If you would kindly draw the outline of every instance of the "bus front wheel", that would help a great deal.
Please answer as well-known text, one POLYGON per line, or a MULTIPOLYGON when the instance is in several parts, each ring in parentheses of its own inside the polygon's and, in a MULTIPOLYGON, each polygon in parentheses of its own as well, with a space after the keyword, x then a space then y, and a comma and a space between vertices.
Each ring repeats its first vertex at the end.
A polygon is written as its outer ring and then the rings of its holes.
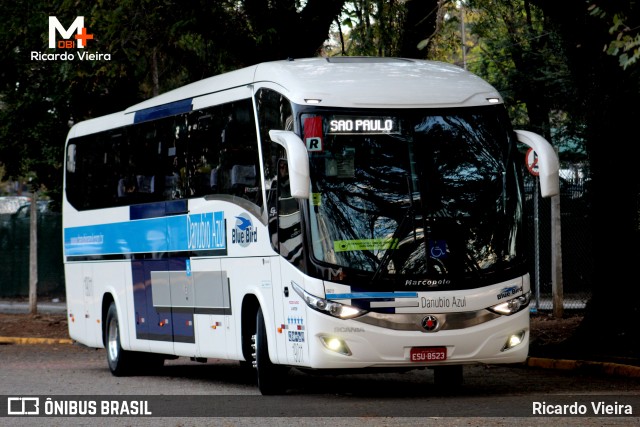
POLYGON ((261 308, 259 308, 256 318, 256 333, 253 338, 254 342, 254 363, 256 370, 258 388, 263 395, 272 395, 283 394, 286 390, 286 376, 289 368, 272 363, 269 356, 266 329, 264 318, 261 308))

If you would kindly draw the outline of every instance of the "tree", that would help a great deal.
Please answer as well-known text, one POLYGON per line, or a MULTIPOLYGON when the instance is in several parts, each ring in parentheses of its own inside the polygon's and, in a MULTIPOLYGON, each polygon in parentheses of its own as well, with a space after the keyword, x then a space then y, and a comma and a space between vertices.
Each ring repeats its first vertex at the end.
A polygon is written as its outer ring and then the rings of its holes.
MULTIPOLYGON (((63 143, 72 122, 115 112, 162 92, 214 74, 262 61, 301 56, 312 56, 319 50, 327 36, 329 26, 341 10, 344 0, 307 0, 303 5, 295 0, 232 0, 179 2, 175 0, 121 0, 114 2, 96 2, 91 6, 79 7, 75 0, 39 1, 24 1, 0 3, 0 17, 3 23, 0 32, 0 169, 3 174, 0 178, 30 176, 34 196, 43 186, 57 203, 61 200, 62 183, 63 143), (108 53, 110 60, 98 61, 32 60, 31 52, 62 53, 48 47, 48 16, 54 16, 68 25, 81 13, 94 38, 86 47, 87 53, 108 53)), ((34 288, 29 296, 33 314, 36 308, 34 288)), ((36 228, 33 214, 32 235, 36 228)))
POLYGON ((619 7, 607 5, 604 8, 591 1, 588 8, 592 16, 595 16, 610 23, 609 33, 612 35, 607 47, 607 53, 614 56, 618 57, 620 65, 625 69, 636 63, 640 58, 640 26, 638 26, 638 17, 629 12, 631 12, 632 7, 627 9, 626 5, 619 7), (626 13, 630 13, 628 18, 626 13))
POLYGON ((157 94, 215 74, 263 61, 315 55, 322 46, 332 22, 339 14, 345 0, 309 0, 303 3, 295 0, 233 0, 180 2, 176 0, 120 0, 116 2, 97 2, 92 6, 79 9, 75 0, 51 1, 2 2, 0 16, 5 24, 0 30, 0 56, 2 63, 0 70, 0 161, 7 177, 17 177, 31 173, 59 201, 62 182, 62 146, 70 123, 118 111, 157 94), (48 16, 57 16, 61 22, 70 23, 81 13, 85 15, 85 24, 96 37, 87 45, 87 51, 109 53, 111 57, 109 61, 32 61, 30 51, 50 51, 48 47, 48 16))
POLYGON ((236 52, 244 63, 253 63, 281 59, 315 56, 319 52, 328 36, 329 27, 340 13, 345 0, 308 0, 304 3, 294 0, 244 0, 241 11, 249 28, 248 39, 243 42, 250 42, 256 47, 249 49, 240 49, 236 52))
POLYGON ((640 180, 637 175, 637 160, 640 156, 640 144, 636 143, 633 136, 637 133, 635 126, 640 114, 640 68, 637 63, 620 64, 618 58, 602 48, 612 42, 610 28, 617 28, 614 22, 608 22, 603 16, 628 16, 627 26, 637 30, 639 17, 637 1, 615 2, 598 5, 605 15, 592 16, 590 5, 581 0, 567 0, 560 9, 555 1, 543 0, 531 0, 541 8, 560 36, 575 89, 575 98, 565 104, 574 117, 580 117, 585 125, 585 136, 592 174, 592 228, 596 261, 593 293, 584 320, 572 345, 576 351, 601 351, 613 346, 637 353, 640 351, 640 332, 636 326, 640 312, 640 288, 637 284, 635 267, 640 259, 640 180))
POLYGON ((356 56, 364 55, 371 56, 419 58, 426 58, 429 50, 425 48, 435 33, 439 9, 438 5, 443 0, 357 0, 346 2, 341 15, 336 19, 339 43, 339 49, 337 53, 334 46, 327 46, 326 51, 333 55, 356 56))
MULTIPOLYGON (((640 349, 636 320, 639 313, 638 289, 629 278, 634 277, 633 265, 640 259, 640 182, 635 173, 635 161, 640 155, 639 147, 628 137, 635 134, 634 123, 640 115, 639 99, 640 95, 637 41, 640 35, 636 2, 597 3, 578 0, 564 3, 562 8, 548 0, 511 0, 493 1, 473 0, 465 3, 473 10, 472 23, 466 27, 473 35, 475 54, 469 68, 493 83, 505 96, 508 105, 518 105, 527 113, 526 124, 546 136, 557 145, 559 141, 549 130, 558 126, 557 117, 569 132, 566 141, 585 140, 591 171, 591 214, 596 262, 593 293, 583 324, 569 346, 580 352, 603 349, 612 346, 637 353, 640 349)), ((459 31, 459 23, 452 28, 459 31)), ((438 34, 440 40, 447 35, 438 34)))

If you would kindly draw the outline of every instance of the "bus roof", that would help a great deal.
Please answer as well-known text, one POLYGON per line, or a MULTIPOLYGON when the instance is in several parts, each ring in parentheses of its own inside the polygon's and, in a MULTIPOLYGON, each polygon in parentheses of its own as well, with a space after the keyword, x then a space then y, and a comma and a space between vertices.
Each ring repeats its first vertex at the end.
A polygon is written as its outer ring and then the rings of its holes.
MULTIPOLYGON (((293 102, 304 105, 309 100, 315 100, 318 106, 355 108, 421 108, 475 106, 503 102, 499 93, 483 79, 457 66, 440 62, 401 58, 369 57, 332 57, 318 58, 294 59, 262 63, 204 79, 170 91, 132 106, 121 112, 110 115, 111 126, 119 122, 124 125, 133 122, 133 116, 160 109, 171 109, 177 112, 190 110, 192 99, 233 88, 259 83, 268 83, 278 88, 280 92, 293 102)), ((101 124, 85 123, 73 131, 75 135, 91 133, 101 124)))
POLYGON ((376 108, 388 106, 409 108, 422 107, 487 105, 487 98, 502 99, 495 89, 485 81, 457 66, 440 62, 400 58, 368 57, 333 57, 329 58, 312 58, 267 62, 205 79, 168 92, 128 108, 125 112, 129 113, 161 105, 197 97, 227 89, 260 82, 269 82, 277 84, 291 101, 302 104, 308 99, 321 100, 319 105, 337 107, 372 107, 376 108))

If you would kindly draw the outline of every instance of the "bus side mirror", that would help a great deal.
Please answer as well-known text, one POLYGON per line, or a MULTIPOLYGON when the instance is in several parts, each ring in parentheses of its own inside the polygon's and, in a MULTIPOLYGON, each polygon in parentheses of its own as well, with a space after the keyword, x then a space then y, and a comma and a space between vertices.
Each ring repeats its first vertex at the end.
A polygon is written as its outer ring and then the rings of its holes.
POLYGON ((518 140, 534 150, 538 158, 538 165, 541 193, 542 197, 549 197, 559 195, 559 161, 556 153, 551 144, 541 136, 533 132, 522 130, 515 130, 518 140))
POLYGON ((310 187, 309 162, 305 144, 293 131, 270 130, 269 134, 272 141, 284 147, 287 152, 291 197, 298 198, 309 199, 310 187))

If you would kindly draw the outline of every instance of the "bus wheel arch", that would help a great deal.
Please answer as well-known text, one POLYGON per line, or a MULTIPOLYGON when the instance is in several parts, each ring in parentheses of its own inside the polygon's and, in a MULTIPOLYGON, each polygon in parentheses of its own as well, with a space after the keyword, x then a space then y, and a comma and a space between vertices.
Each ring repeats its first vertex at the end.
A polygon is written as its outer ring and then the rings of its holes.
POLYGON ((248 294, 243 298, 241 313, 241 351, 245 361, 240 364, 245 367, 252 368, 252 363, 253 359, 252 355, 253 351, 252 346, 252 338, 256 332, 256 317, 260 304, 256 296, 252 294, 248 294))
POLYGON ((101 309, 101 318, 102 329, 101 327, 102 335, 102 342, 104 347, 107 348, 107 329, 108 331, 107 319, 110 307, 113 303, 115 306, 115 301, 111 293, 106 293, 103 297, 101 309))

